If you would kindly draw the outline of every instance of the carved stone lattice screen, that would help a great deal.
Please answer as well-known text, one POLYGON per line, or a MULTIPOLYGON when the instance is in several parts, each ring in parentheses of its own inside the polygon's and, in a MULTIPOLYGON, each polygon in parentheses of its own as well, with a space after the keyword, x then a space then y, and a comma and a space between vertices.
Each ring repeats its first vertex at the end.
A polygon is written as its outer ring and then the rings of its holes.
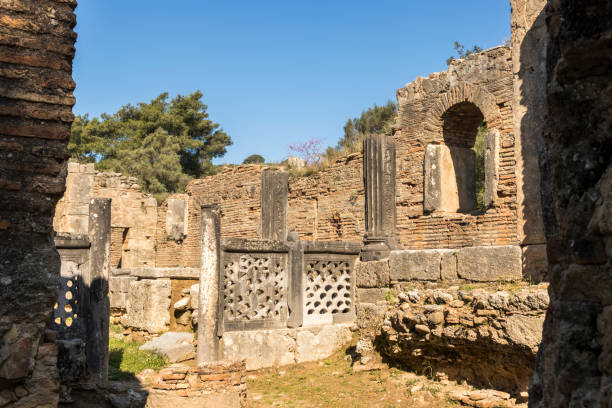
POLYGON ((225 330, 242 330, 285 327, 288 315, 287 301, 288 275, 287 255, 276 253, 239 253, 225 252, 223 258, 221 286, 222 286, 222 312, 225 330))
POLYGON ((304 325, 329 324, 351 321, 355 315, 354 294, 355 293, 353 267, 356 256, 333 254, 304 254, 304 276, 303 321, 304 325))

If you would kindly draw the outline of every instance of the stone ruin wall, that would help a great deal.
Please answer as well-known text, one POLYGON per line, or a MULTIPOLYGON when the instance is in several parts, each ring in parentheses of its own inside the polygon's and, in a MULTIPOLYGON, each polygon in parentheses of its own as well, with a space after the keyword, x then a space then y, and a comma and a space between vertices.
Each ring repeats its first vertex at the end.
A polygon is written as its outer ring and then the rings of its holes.
POLYGON ((512 75, 510 50, 504 47, 499 47, 451 63, 448 71, 432 74, 427 78, 419 78, 397 91, 399 110, 395 136, 397 147, 397 188, 399 195, 397 202, 398 232, 405 249, 450 248, 487 245, 514 245, 518 244, 516 217, 516 182, 515 171, 516 157, 512 119, 512 75), (464 214, 425 214, 424 209, 424 180, 423 165, 426 145, 431 144, 444 144, 442 114, 454 105, 466 101, 474 104, 482 113, 490 131, 498 129, 500 137, 498 198, 493 208, 480 215, 464 214))
MULTIPOLYGON (((531 20, 546 22, 547 32, 535 25, 525 34, 535 41, 549 41, 543 81, 546 86, 547 118, 541 151, 542 201, 550 264, 550 304, 544 325, 543 341, 539 351, 529 397, 531 407, 583 406, 608 407, 612 400, 612 129, 612 5, 610 1, 550 0, 543 12, 532 14, 531 20)), ((521 50, 523 56, 530 52, 527 43, 521 50)), ((534 90, 526 86, 523 90, 528 93, 534 90)))
POLYGON ((60 260, 53 243, 52 223, 55 204, 64 192, 68 153, 66 148, 73 116, 71 109, 75 102, 73 95, 72 62, 75 52, 74 43, 77 37, 73 30, 76 23, 74 11, 76 0, 22 0, 0 2, 0 240, 0 345, 0 405, 12 404, 23 407, 52 407, 57 405, 58 397, 57 349, 53 333, 44 331, 56 300, 59 282, 60 260))
MULTIPOLYGON (((260 235, 261 187, 261 172, 264 167, 256 165, 244 165, 226 170, 219 174, 191 182, 186 189, 188 204, 188 229, 186 239, 180 243, 168 237, 166 230, 166 220, 167 204, 160 206, 158 217, 156 267, 199 267, 200 223, 200 206, 206 204, 220 204, 222 211, 222 235, 227 237, 246 238, 255 238, 260 235)), ((289 181, 288 228, 296 231, 303 240, 326 240, 361 241, 364 233, 363 202, 362 160, 360 154, 354 154, 337 162, 329 168, 309 177, 291 177, 289 181)))
POLYGON ((142 192, 135 178, 124 176, 118 173, 105 173, 95 171, 94 164, 81 164, 74 162, 69 162, 66 183, 66 192, 57 204, 54 219, 54 230, 61 233, 80 234, 87 234, 89 230, 88 222, 89 218, 89 203, 94 198, 111 198, 111 268, 154 267, 155 265, 155 238, 157 214, 157 201, 151 196, 142 192))
MULTIPOLYGON (((404 249, 460 248, 470 246, 491 246, 518 245, 516 167, 517 157, 512 113, 513 83, 511 52, 508 48, 499 47, 452 63, 448 72, 433 74, 428 78, 420 78, 398 90, 399 114, 395 135, 397 147, 397 232, 404 249), (452 105, 468 100, 479 107, 488 123, 489 130, 499 130, 500 144, 498 168, 499 179, 496 203, 483 214, 429 214, 424 212, 423 183, 423 169, 425 146, 430 143, 443 143, 441 115, 452 105)), ((197 267, 199 263, 199 214, 201 204, 220 203, 222 210, 222 232, 224 236, 250 238, 257 237, 259 230, 261 165, 242 165, 224 171, 220 174, 191 182, 187 187, 188 207, 188 231, 185 240, 178 242, 169 238, 165 230, 165 204, 160 207, 158 217, 156 267, 197 267)), ((307 177, 291 177, 289 181, 289 230, 294 230, 304 239, 362 241, 365 230, 363 177, 361 152, 339 160, 329 168, 307 177)))

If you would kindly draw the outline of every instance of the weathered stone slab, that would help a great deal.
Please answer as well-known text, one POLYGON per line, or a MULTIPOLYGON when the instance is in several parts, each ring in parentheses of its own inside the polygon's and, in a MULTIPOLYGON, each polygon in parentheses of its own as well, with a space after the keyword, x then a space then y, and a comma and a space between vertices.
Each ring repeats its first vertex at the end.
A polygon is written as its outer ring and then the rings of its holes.
POLYGON ((297 333, 297 339, 296 362, 299 363, 311 361, 315 361, 326 358, 338 350, 351 340, 352 334, 347 325, 330 325, 323 327, 320 331, 312 330, 299 330, 297 333))
POLYGON ((385 260, 377 261, 362 262, 358 260, 355 264, 355 274, 357 287, 362 288, 373 288, 388 287, 390 283, 390 273, 389 262, 386 258, 385 260))
POLYGON ((522 278, 522 252, 520 246, 492 246, 490 247, 481 246, 477 247, 472 247, 462 248, 458 250, 457 259, 457 271, 460 278, 475 281, 517 280, 522 278))
POLYGON ((180 362, 195 358, 195 349, 193 344, 194 336, 192 333, 184 332, 167 332, 139 347, 140 350, 156 352, 168 358, 172 362, 180 362))
POLYGON ((452 281, 458 279, 457 270, 457 250, 442 250, 440 273, 441 273, 441 279, 445 281, 452 281))
POLYGON ((109 278, 109 288, 110 292, 115 293, 128 293, 130 286, 131 282, 136 281, 138 277, 130 276, 113 276, 109 278))
POLYGON ((548 261, 546 244, 540 245, 527 245, 522 247, 523 261, 523 277, 534 282, 541 282, 545 280, 548 274, 548 261))
POLYGON ((187 198, 168 198, 167 203, 168 208, 166 215, 166 232, 167 236, 176 241, 183 241, 187 235, 187 198))
POLYGON ((110 308, 113 309, 125 309, 127 308, 128 298, 128 293, 111 293, 109 294, 110 304, 110 308))
POLYGON ((113 276, 130 276, 145 279, 199 279, 200 268, 178 267, 164 268, 142 267, 133 267, 135 268, 115 269, 111 272, 113 276))
POLYGON ((267 367, 287 365, 295 363, 296 337, 296 330, 262 330, 260 331, 247 331, 225 332, 222 339, 223 349, 223 359, 239 361, 240 360, 246 360, 246 366, 249 371, 267 367))
POLYGON ((135 281, 130 284, 130 287, 125 321, 128 326, 138 329, 147 331, 151 333, 156 333, 166 329, 170 323, 171 289, 171 280, 161 279, 159 280, 145 280, 135 281))
POLYGON ((442 252, 438 250, 405 250, 401 251, 392 251, 389 256, 390 274, 391 281, 423 280, 434 281, 440 280, 440 268, 442 252))
POLYGON ((425 178, 424 187, 424 211, 429 212, 439 211, 444 212, 468 212, 476 209, 475 188, 475 152, 471 149, 452 146, 429 144, 426 149, 424 164, 424 174, 425 178))
POLYGON ((487 133, 485 141, 485 203, 488 207, 494 205, 497 200, 497 188, 499 176, 498 172, 499 160, 499 154, 500 144, 498 131, 487 133))
POLYGON ((397 214, 396 203, 396 152, 394 138, 388 135, 380 134, 369 134, 363 139, 363 175, 365 194, 365 214, 366 232, 364 238, 364 247, 361 253, 361 261, 373 261, 387 258, 389 251, 400 248, 399 239, 396 233, 397 214))
POLYGON ((288 193, 288 173, 271 169, 264 169, 262 172, 261 195, 261 238, 266 239, 284 241, 287 236, 288 193))
POLYGON ((372 303, 372 304, 386 301, 386 297, 388 292, 389 292, 389 288, 357 288, 356 293, 356 300, 358 305, 364 303, 372 303))

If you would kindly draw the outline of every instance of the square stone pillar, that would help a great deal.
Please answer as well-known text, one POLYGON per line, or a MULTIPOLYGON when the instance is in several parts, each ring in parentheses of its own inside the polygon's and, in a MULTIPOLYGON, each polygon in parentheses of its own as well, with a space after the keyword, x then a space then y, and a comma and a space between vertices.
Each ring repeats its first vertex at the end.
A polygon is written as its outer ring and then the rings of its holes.
POLYGON ((262 172, 261 195, 261 237, 264 239, 283 241, 287 238, 288 189, 288 173, 265 168, 262 172))
POLYGON ((88 273, 82 275, 87 301, 81 310, 85 312, 87 367, 90 380, 102 386, 106 386, 108 379, 110 307, 109 294, 110 248, 111 198, 96 198, 91 200, 89 208, 89 237, 90 241, 89 268, 88 273))
POLYGON ((364 247, 361 253, 361 261, 379 260, 387 257, 390 250, 399 249, 399 240, 396 234, 396 204, 395 200, 396 192, 396 157, 394 140, 392 136, 379 134, 366 136, 363 143, 363 172, 365 192, 365 209, 366 231, 364 239, 364 247))
POLYGON ((218 326, 222 322, 219 310, 219 293, 221 265, 220 220, 220 207, 216 205, 206 205, 202 207, 201 236, 201 260, 199 286, 198 330, 197 335, 198 342, 197 353, 197 361, 199 365, 219 360, 219 345, 218 326))

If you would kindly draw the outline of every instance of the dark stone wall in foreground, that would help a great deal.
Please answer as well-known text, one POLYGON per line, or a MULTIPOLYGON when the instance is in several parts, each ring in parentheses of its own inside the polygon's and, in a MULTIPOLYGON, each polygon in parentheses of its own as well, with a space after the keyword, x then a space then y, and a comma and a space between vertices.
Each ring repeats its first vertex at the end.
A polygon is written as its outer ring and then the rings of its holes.
POLYGON ((612 94, 612 3, 608 0, 550 0, 544 12, 550 41, 546 64, 548 79, 546 92, 548 108, 540 157, 543 196, 542 203, 548 244, 550 291, 550 305, 544 327, 543 342, 538 354, 530 395, 530 407, 608 407, 612 401, 612 94))
POLYGON ((75 52, 75 0, 1 0, 0 5, 0 407, 10 403, 20 407, 34 407, 55 406, 57 402, 57 370, 55 366, 57 351, 52 333, 45 334, 45 324, 49 320, 57 296, 60 260, 52 240, 52 221, 55 204, 64 192, 68 141, 73 114, 71 110, 75 100, 73 94, 72 63, 75 52))

